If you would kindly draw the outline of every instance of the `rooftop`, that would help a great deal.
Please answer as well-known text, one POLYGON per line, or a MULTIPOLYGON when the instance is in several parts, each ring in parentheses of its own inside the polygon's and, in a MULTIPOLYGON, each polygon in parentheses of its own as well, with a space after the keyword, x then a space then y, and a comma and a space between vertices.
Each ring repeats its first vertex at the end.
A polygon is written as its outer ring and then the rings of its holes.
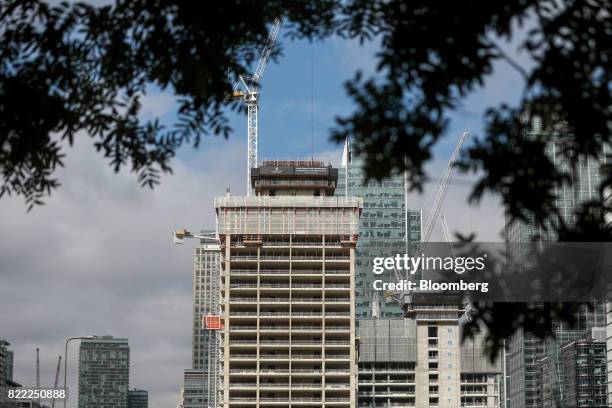
POLYGON ((339 207, 352 208, 363 208, 363 199, 358 197, 328 196, 321 196, 317 197, 307 196, 231 196, 227 196, 216 197, 214 201, 215 208, 234 207, 242 208, 251 207, 289 207, 293 208, 297 207, 308 208, 326 207, 335 208, 339 207))
MULTIPOLYGON (((265 166, 284 167, 326 167, 325 161, 312 159, 308 160, 286 160, 280 159, 278 160, 264 160, 258 164, 261 167, 265 166)), ((330 167, 331 167, 331 164, 326 165, 330 167)))

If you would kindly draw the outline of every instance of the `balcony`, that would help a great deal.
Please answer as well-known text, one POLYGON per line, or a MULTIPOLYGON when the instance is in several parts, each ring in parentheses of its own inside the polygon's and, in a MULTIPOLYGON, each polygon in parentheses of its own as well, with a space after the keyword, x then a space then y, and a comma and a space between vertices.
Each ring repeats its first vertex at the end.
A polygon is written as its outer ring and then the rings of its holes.
POLYGON ((234 353, 230 353, 229 355, 229 359, 234 360, 252 360, 257 359, 257 355, 252 353, 250 354, 244 354, 234 353))
POLYGON ((284 360, 289 359, 289 355, 287 354, 271 354, 263 353, 261 354, 260 355, 260 359, 263 360, 284 360))
POLYGON ((326 326, 325 329, 327 331, 334 331, 334 332, 338 331, 340 332, 347 331, 351 330, 349 326, 326 326))

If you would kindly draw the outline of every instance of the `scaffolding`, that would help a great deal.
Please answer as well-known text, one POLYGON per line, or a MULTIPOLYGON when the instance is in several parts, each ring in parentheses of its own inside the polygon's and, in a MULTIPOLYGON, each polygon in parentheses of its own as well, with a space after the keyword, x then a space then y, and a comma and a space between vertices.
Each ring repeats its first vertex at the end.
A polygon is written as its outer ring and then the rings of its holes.
POLYGON ((228 234, 255 235, 286 234, 329 235, 358 235, 359 217, 362 206, 362 199, 354 197, 320 197, 286 196, 230 197, 226 196, 215 199, 219 235, 228 234))

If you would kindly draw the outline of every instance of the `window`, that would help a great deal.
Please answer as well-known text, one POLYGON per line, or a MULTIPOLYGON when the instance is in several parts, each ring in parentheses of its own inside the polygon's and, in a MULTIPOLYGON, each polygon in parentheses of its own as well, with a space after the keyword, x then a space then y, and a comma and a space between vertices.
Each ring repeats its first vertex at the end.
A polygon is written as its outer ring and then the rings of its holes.
POLYGON ((429 362, 429 369, 432 370, 437 370, 438 368, 438 363, 436 362, 429 362))
POLYGON ((429 374, 429 381, 432 382, 437 382, 438 380, 438 374, 429 374))
POLYGON ((436 326, 429 326, 428 329, 428 337, 432 338, 438 337, 438 327, 436 326))

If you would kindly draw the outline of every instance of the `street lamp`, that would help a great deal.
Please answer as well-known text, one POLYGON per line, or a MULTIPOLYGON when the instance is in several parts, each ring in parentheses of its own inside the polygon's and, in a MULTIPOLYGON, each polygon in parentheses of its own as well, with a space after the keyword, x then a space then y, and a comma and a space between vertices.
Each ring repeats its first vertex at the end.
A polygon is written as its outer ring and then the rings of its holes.
POLYGON ((66 392, 67 382, 67 364, 68 358, 67 354, 68 350, 68 343, 71 341, 76 340, 93 339, 100 338, 100 336, 91 335, 89 336, 70 337, 66 339, 65 345, 64 366, 64 389, 66 393, 65 397, 63 401, 63 407, 66 408, 67 400, 67 390, 66 392))

